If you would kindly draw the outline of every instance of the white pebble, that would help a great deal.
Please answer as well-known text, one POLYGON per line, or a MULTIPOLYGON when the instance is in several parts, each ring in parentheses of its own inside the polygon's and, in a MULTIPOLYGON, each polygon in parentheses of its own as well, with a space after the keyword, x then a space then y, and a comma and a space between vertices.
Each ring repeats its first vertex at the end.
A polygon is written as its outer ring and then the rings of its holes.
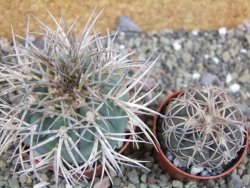
POLYGON ((6 52, 8 52, 10 45, 9 41, 5 38, 1 37, 0 40, 0 49, 1 49, 6 52))
POLYGON ((240 52, 246 54, 247 52, 247 50, 243 48, 243 49, 240 50, 240 52))
POLYGON ((204 167, 198 166, 192 166, 191 169, 191 174, 194 175, 195 175, 199 173, 204 170, 204 167))
POLYGON ((209 57, 208 53, 207 55, 206 53, 204 56, 205 59, 208 59, 209 57))
POLYGON ((73 186, 67 183, 66 186, 66 188, 73 188, 73 186))
POLYGON ((194 175, 199 173, 204 170, 204 167, 200 166, 192 166, 191 169, 191 174, 193 174, 194 175))
POLYGON ((223 27, 218 30, 218 31, 221 36, 223 36, 227 34, 227 28, 223 27))
POLYGON ((233 93, 235 93, 239 91, 240 89, 240 85, 236 83, 234 84, 229 87, 229 90, 233 93))
POLYGON ((226 83, 230 83, 232 81, 232 77, 231 74, 227 74, 226 79, 226 83))
POLYGON ((193 30, 192 31, 192 35, 197 36, 198 36, 199 32, 199 29, 195 29, 193 30))
POLYGON ((180 157, 175 157, 174 161, 173 159, 173 164, 177 167, 185 167, 186 166, 186 162, 179 158, 180 157))
POLYGON ((31 34, 28 35, 28 40, 32 42, 34 42, 36 39, 35 35, 31 34))
POLYGON ((199 79, 201 75, 198 73, 193 73, 192 77, 194 80, 198 80, 199 79))
POLYGON ((181 49, 182 47, 179 41, 175 41, 173 44, 174 49, 177 51, 181 49))
POLYGON ((42 188, 47 186, 48 185, 50 184, 47 182, 43 182, 45 181, 41 182, 37 184, 34 185, 33 188, 42 188))
POLYGON ((120 45, 120 47, 119 45, 120 49, 125 49, 125 45, 120 45))
POLYGON ((219 64, 220 60, 216 57, 213 57, 212 59, 215 64, 219 64))

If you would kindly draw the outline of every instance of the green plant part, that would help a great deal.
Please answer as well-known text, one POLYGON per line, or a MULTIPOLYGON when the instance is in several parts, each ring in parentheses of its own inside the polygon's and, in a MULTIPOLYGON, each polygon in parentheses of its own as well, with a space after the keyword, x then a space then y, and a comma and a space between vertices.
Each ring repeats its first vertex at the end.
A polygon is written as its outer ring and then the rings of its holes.
POLYGON ((185 161, 188 167, 193 166, 211 169, 216 168, 229 163, 237 157, 237 152, 239 152, 244 145, 245 138, 246 124, 243 114, 235 104, 224 91, 213 87, 201 87, 199 88, 194 88, 188 89, 182 92, 176 97, 171 99, 164 111, 165 118, 162 125, 163 131, 163 138, 168 149, 177 157, 185 161))
MULTIPOLYGON (((92 101, 86 98, 85 105, 81 103, 81 105, 71 109, 70 115, 75 116, 77 120, 71 120, 61 117, 58 115, 52 115, 44 116, 44 112, 42 112, 45 108, 39 104, 33 105, 29 110, 22 113, 24 116, 24 121, 32 125, 36 123, 36 132, 42 132, 48 130, 56 130, 58 131, 62 128, 67 130, 67 134, 72 140, 76 145, 77 147, 71 149, 72 154, 69 153, 64 142, 62 145, 61 157, 65 159, 67 162, 72 163, 74 162, 71 156, 74 156, 74 160, 81 162, 85 162, 89 158, 94 145, 95 139, 95 135, 97 131, 94 125, 97 125, 100 130, 103 134, 124 133, 126 126, 128 122, 128 118, 123 110, 119 106, 115 106, 114 101, 107 99, 105 104, 101 104, 98 100, 92 101), (72 126, 79 121, 86 126, 81 128, 75 129, 68 128, 72 126), (92 109, 98 109, 98 113, 94 114, 92 109), (40 112, 36 112, 38 107, 40 112), (79 140, 80 135, 83 139, 79 140), (98 116, 107 118, 98 118, 98 116), (88 125, 90 123, 93 125, 88 125), (85 128, 88 126, 88 129, 85 128)), ((35 149, 39 154, 43 154, 47 153, 53 149, 59 143, 59 138, 57 138, 35 149)), ((34 136, 32 140, 33 144, 38 144, 48 140, 51 137, 55 135, 55 132, 50 134, 43 135, 39 135, 34 136)), ((44 96, 40 99, 44 99, 44 97, 49 95, 48 88, 37 87, 33 89, 34 95, 39 95, 39 93, 44 96)), ((57 109, 58 113, 62 112, 63 108, 68 108, 67 100, 61 107, 60 104, 63 101, 55 101, 50 105, 54 106, 58 105, 57 109)), ((116 147, 117 141, 111 139, 107 139, 109 147, 114 148, 116 147)), ((103 93, 106 93, 113 88, 108 85, 99 90, 103 93)), ((117 76, 115 80, 111 77, 108 84, 114 84, 119 81, 117 76)), ((126 102, 129 100, 129 96, 127 92, 121 99, 126 102)), ((30 145, 31 139, 29 136, 25 141, 26 145, 30 145)), ((103 76, 102 81, 107 78, 103 76)), ((68 92, 67 91, 66 87, 65 90, 64 92, 68 92)), ((99 145, 99 150, 101 149, 99 145)))
POLYGON ((14 156, 18 158, 16 164, 21 166, 20 174, 27 174, 33 171, 41 181, 38 171, 50 166, 54 168, 57 186, 60 173, 68 183, 74 185, 82 179, 86 179, 84 172, 90 169, 96 170, 97 165, 102 164, 102 178, 105 172, 109 177, 111 172, 121 173, 120 165, 142 166, 141 161, 129 158, 119 153, 118 145, 122 142, 133 142, 137 147, 139 142, 154 144, 153 135, 148 127, 138 116, 144 114, 152 114, 157 113, 146 106, 159 96, 161 92, 147 102, 148 97, 157 88, 158 84, 141 94, 142 90, 150 76, 156 60, 152 61, 132 60, 131 55, 115 50, 113 46, 115 35, 102 36, 95 33, 93 27, 99 15, 94 18, 93 13, 79 36, 76 25, 77 19, 69 26, 62 17, 58 20, 49 13, 57 28, 53 29, 37 19, 41 32, 34 32, 43 38, 44 46, 41 50, 30 41, 30 32, 28 26, 23 46, 13 37, 15 53, 19 63, 8 62, 0 63, 1 81, 6 84, 2 85, 0 109, 2 113, 0 128, 0 153, 4 152, 10 143, 15 143, 16 147, 14 156), (31 168, 27 167, 24 163, 29 163, 31 168), (135 128, 141 131, 135 132, 135 128), (23 159, 28 155, 29 159, 23 159), (9 94, 15 92, 14 96, 9 94))

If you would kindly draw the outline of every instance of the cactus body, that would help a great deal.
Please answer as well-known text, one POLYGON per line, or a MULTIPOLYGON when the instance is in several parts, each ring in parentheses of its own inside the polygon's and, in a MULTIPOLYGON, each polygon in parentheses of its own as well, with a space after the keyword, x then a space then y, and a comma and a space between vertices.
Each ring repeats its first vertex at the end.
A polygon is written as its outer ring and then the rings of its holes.
MULTIPOLYGON (((89 157, 94 146, 96 130, 94 125, 88 125, 89 122, 87 120, 81 121, 81 117, 86 117, 86 114, 92 110, 97 109, 101 105, 101 101, 96 101, 94 102, 86 98, 85 102, 86 107, 74 108, 72 114, 78 117, 75 121, 80 121, 82 125, 86 125, 86 127, 78 128, 74 130, 74 128, 69 128, 76 122, 64 118, 57 115, 50 114, 46 114, 46 112, 34 112, 37 107, 40 110, 44 110, 44 107, 36 105, 32 105, 32 110, 27 111, 24 118, 25 122, 32 125, 37 124, 36 131, 39 132, 49 130, 58 130, 62 128, 67 129, 66 133, 75 144, 76 142, 77 148, 80 152, 86 161, 89 157), (82 139, 78 140, 81 134, 82 139)), ((124 133, 128 120, 124 111, 120 107, 115 105, 111 100, 107 100, 96 113, 104 119, 95 119, 96 123, 103 132, 103 134, 116 133, 124 133)), ((42 155, 47 153, 57 146, 60 138, 55 138, 55 139, 35 149, 35 151, 42 155)), ((34 136, 32 141, 35 145, 40 143, 48 139, 57 133, 51 133, 44 135, 39 135, 34 136)), ((47 94, 48 96, 48 88, 44 87, 39 87, 34 89, 34 96, 36 93, 39 99, 40 100, 44 99, 47 94)), ((72 157, 70 157, 69 152, 66 148, 65 144, 62 145, 61 157, 65 159, 68 162, 73 163, 72 157)), ((75 148, 72 148, 71 151, 74 157, 74 159, 80 163, 83 159, 79 155, 75 148)), ((54 101, 56 102, 51 104, 51 107, 58 106, 56 110, 60 113, 63 113, 59 105, 59 101, 54 101)), ((113 140, 107 140, 112 148, 115 148, 118 142, 113 140)), ((102 88, 102 93, 107 93, 113 87, 107 86, 102 88)), ((118 80, 118 76, 110 79, 109 84, 115 84, 118 80)), ((130 99, 127 93, 121 98, 126 102, 130 99)), ((29 145, 31 137, 27 137, 25 141, 26 144, 29 145)), ((103 76, 103 80, 107 77, 103 76)))
POLYGON ((14 39, 14 47, 18 63, 10 62, 0 63, 0 70, 1 80, 7 83, 0 94, 1 99, 0 108, 3 114, 0 125, 0 153, 4 151, 10 143, 15 143, 17 148, 15 152, 18 157, 17 162, 23 168, 22 172, 34 172, 39 177, 37 171, 52 165, 56 179, 57 186, 60 173, 68 183, 74 185, 82 179, 86 179, 84 172, 90 169, 96 170, 98 165, 102 165, 102 172, 107 174, 121 172, 120 165, 142 166, 139 161, 124 156, 116 149, 121 142, 132 142, 136 144, 141 142, 154 144, 153 134, 147 126, 138 116, 142 114, 152 114, 157 113, 146 106, 159 96, 160 92, 152 99, 147 101, 152 92, 157 89, 157 85, 141 95, 140 93, 151 74, 151 70, 156 62, 149 60, 145 61, 139 60, 134 61, 130 53, 117 51, 113 46, 114 36, 97 34, 93 28, 98 16, 95 18, 91 15, 80 35, 76 27, 77 19, 69 26, 62 16, 59 21, 49 13, 56 26, 54 30, 35 17, 42 31, 35 33, 43 36, 44 49, 37 48, 29 39, 30 33, 28 27, 23 47, 14 39), (29 153, 30 160, 23 160, 23 156, 27 156, 29 153), (15 97, 8 97, 10 93, 17 93, 15 97), (29 163, 31 167, 27 169, 23 163, 29 163), (139 133, 135 132, 135 126, 139 131, 139 133))
POLYGON ((201 166, 209 169, 219 167, 227 164, 237 157, 237 153, 244 145, 246 125, 244 120, 243 115, 239 109, 224 91, 223 91, 216 88, 203 87, 195 89, 187 89, 176 97, 171 99, 166 108, 165 114, 166 118, 163 122, 162 126, 163 130, 163 135, 167 148, 176 156, 186 161, 187 167, 194 166, 201 166))

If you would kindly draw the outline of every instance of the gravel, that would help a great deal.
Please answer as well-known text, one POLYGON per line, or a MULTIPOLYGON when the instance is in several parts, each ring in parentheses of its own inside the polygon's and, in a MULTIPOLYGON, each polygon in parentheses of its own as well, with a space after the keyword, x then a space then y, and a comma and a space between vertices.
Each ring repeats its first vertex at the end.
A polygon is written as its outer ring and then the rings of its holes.
POLYGON ((244 174, 242 177, 243 185, 245 186, 249 185, 250 181, 250 175, 248 174, 244 174))
MULTIPOLYGON (((233 29, 223 28, 208 31, 197 29, 190 31, 180 29, 175 31, 167 29, 157 32, 146 33, 137 31, 125 33, 121 32, 118 34, 115 45, 116 48, 126 50, 129 52, 132 50, 136 51, 135 59, 139 58, 143 59, 148 58, 152 55, 151 60, 159 57, 155 73, 155 80, 150 80, 149 86, 159 81, 164 87, 163 94, 150 106, 154 109, 156 109, 169 90, 179 90, 188 87, 204 84, 212 84, 228 91, 233 97, 242 107, 242 111, 246 114, 248 123, 250 118, 249 114, 250 108, 250 21, 233 29)), ((164 187, 188 188, 201 187, 240 188, 250 186, 250 150, 247 156, 239 167, 227 176, 216 180, 197 181, 183 182, 171 179, 166 173, 161 170, 154 158, 155 151, 152 146, 140 144, 140 150, 139 151, 131 146, 126 154, 139 160, 151 161, 145 164, 147 168, 151 170, 128 167, 122 167, 123 176, 120 175, 113 177, 113 187, 145 188, 149 187, 153 188, 164 187)), ((32 187, 45 187, 50 188, 54 187, 55 180, 53 176, 53 172, 46 170, 40 172, 44 182, 39 182, 33 175, 18 177, 12 175, 14 167, 13 163, 8 162, 14 148, 10 147, 4 155, 0 156, 0 187, 12 188, 19 187, 27 188, 32 187)), ((10 43, 4 38, 0 37, 0 61, 11 51, 10 43)), ((63 179, 59 178, 59 188, 70 187, 63 179)), ((152 117, 145 117, 144 120, 152 129, 152 117)), ((38 40, 34 39, 34 43, 39 47, 43 47, 43 42, 38 40)), ((5 61, 16 61, 13 57, 5 57, 5 61)), ((89 184, 84 183, 77 188, 84 187, 88 187, 89 184)), ((151 96, 156 96, 153 92, 151 96)), ((97 178, 95 182, 100 181, 97 178)))
POLYGON ((139 173, 135 170, 137 169, 133 169, 127 173, 128 178, 131 183, 135 184, 139 184, 140 182, 138 174, 139 173))
POLYGON ((140 178, 140 179, 142 183, 146 183, 147 181, 147 174, 142 174, 140 178))
POLYGON ((228 179, 227 177, 228 181, 228 188, 242 188, 243 186, 243 181, 242 181, 240 176, 236 174, 231 175, 228 179))
POLYGON ((135 185, 131 183, 129 183, 128 186, 128 188, 136 188, 136 185, 135 185))
POLYGON ((173 180, 172 184, 174 188, 182 188, 183 187, 183 183, 181 181, 177 180, 173 180))

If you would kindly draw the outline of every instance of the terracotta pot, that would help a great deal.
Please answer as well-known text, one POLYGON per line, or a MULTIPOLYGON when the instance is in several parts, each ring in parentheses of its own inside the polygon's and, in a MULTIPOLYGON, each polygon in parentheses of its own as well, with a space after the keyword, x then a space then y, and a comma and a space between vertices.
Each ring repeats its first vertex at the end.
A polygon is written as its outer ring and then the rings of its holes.
MULTIPOLYGON (((181 180, 182 181, 197 180, 201 180, 214 179, 222 177, 228 174, 236 168, 244 158, 247 152, 248 144, 248 130, 246 127, 245 146, 245 147, 241 149, 239 153, 237 154, 239 155, 235 162, 227 169, 222 173, 218 175, 212 176, 203 176, 193 175, 186 172, 177 167, 170 161, 168 159, 161 148, 160 144, 157 142, 156 144, 158 152, 155 152, 155 154, 159 164, 163 171, 167 172, 172 178, 181 180)), ((184 91, 178 91, 174 93, 170 92, 168 93, 166 98, 160 105, 157 111, 157 112, 161 113, 162 110, 164 106, 168 103, 170 99, 175 97, 182 93, 184 91)), ((153 132, 156 138, 157 138, 157 124, 159 116, 155 115, 154 119, 153 132)))

